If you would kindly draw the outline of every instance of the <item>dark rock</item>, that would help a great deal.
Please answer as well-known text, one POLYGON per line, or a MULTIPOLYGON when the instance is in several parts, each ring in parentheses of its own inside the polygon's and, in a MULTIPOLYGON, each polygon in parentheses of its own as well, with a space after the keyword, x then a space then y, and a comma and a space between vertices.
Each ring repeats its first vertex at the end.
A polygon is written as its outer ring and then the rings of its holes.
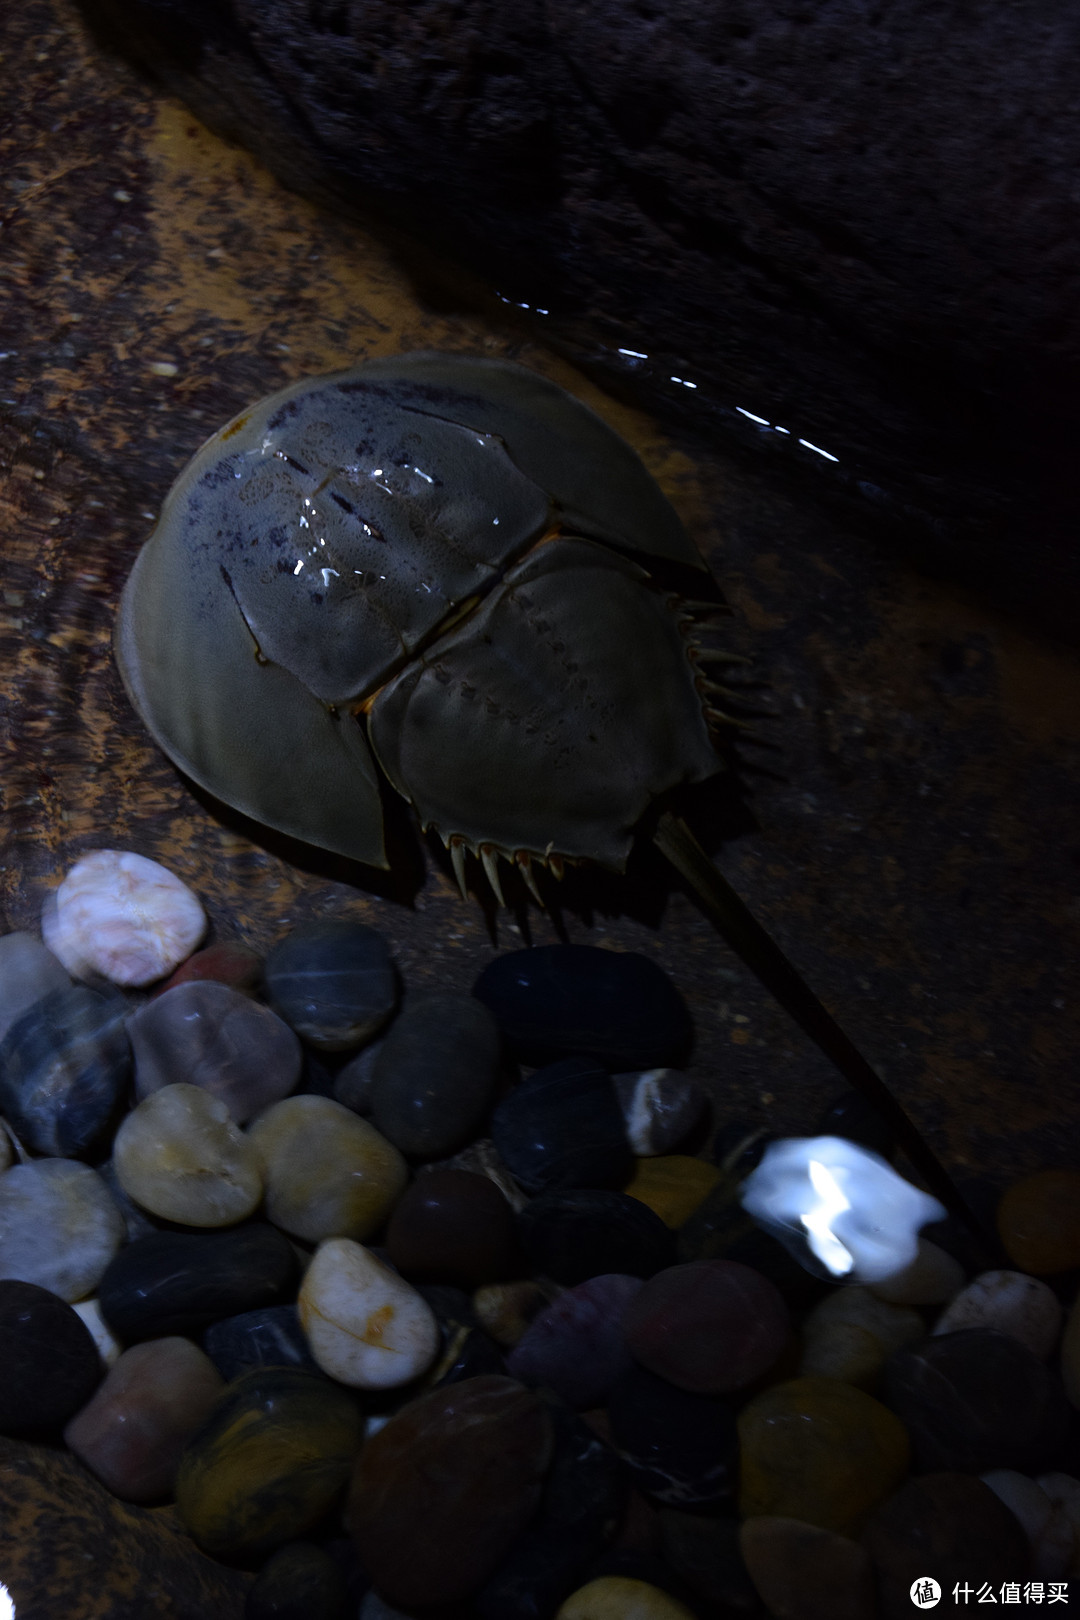
POLYGON ((310 1542, 293 1541, 278 1549, 264 1565, 248 1594, 244 1620, 345 1620, 347 1590, 345 1577, 333 1557, 320 1547, 310 1542))
POLYGON ((514 1056, 526 1064, 544 1065, 571 1056, 594 1057, 613 1072, 679 1063, 688 1053, 692 1034, 688 1009, 667 975, 654 962, 638 954, 579 945, 551 945, 509 953, 487 964, 472 991, 493 1012, 514 1056))
POLYGON ((957 1472, 933 1472, 908 1481, 878 1507, 867 1523, 862 1538, 875 1567, 880 1608, 885 1620, 905 1620, 913 1613, 909 1592, 914 1581, 931 1573, 949 1600, 956 1584, 973 1587, 972 1598, 988 1582, 996 1600, 1001 1582, 1022 1582, 1029 1571, 1030 1555, 1026 1537, 1017 1519, 982 1480, 957 1472))
POLYGON ((143 1237, 125 1246, 110 1264, 99 1287, 101 1310, 111 1329, 126 1343, 170 1335, 195 1336, 215 1321, 261 1307, 287 1302, 294 1294, 299 1267, 295 1253, 285 1236, 265 1223, 252 1223, 231 1229, 197 1236, 178 1232, 163 1232, 143 1237))
POLYGON ((56 1448, 0 1438, 0 1569, 20 1620, 145 1620, 242 1620, 250 1575, 213 1562, 196 1548, 171 1507, 148 1509, 120 1502, 98 1483, 75 1457, 56 1448))
POLYGON ((236 941, 224 941, 203 948, 187 958, 161 986, 154 989, 149 999, 155 999, 181 983, 208 981, 220 983, 247 995, 255 995, 261 985, 263 969, 262 959, 255 951, 236 941))
POLYGON ((643 1286, 639 1278, 615 1274, 598 1276, 567 1290, 535 1317, 507 1358, 507 1372, 527 1385, 551 1388, 568 1406, 581 1410, 601 1406, 617 1378, 633 1364, 623 1328, 627 1310, 643 1286))
POLYGON ((875 1620, 874 1580, 870 1557, 862 1546, 846 1535, 792 1518, 762 1515, 744 1520, 740 1534, 740 1545, 747 1569, 774 1620, 875 1620))
POLYGON ((345 1106, 364 1117, 370 1116, 373 1104, 373 1091, 376 1061, 386 1036, 374 1039, 348 1060, 333 1077, 331 1095, 345 1106))
POLYGON ((500 1052, 500 1035, 491 1014, 471 996, 438 992, 409 998, 380 1047, 374 1061, 370 1093, 370 1117, 377 1128, 404 1153, 418 1158, 433 1158, 453 1152, 478 1133, 485 1119, 496 1084, 500 1052))
POLYGON ((198 1545, 213 1555, 247 1562, 265 1558, 279 1543, 302 1534, 320 1521, 344 1490, 363 1434, 360 1410, 352 1395, 329 1379, 296 1368, 272 1367, 250 1371, 225 1389, 207 1421, 183 1454, 176 1482, 176 1509, 198 1545))
POLYGON ((822 1113, 813 1134, 840 1137, 854 1142, 890 1160, 895 1156, 896 1144, 891 1128, 878 1111, 862 1094, 851 1089, 839 1095, 822 1113))
POLYGON ((884 1399, 902 1419, 910 1434, 917 1466, 924 1471, 954 1470, 978 1473, 998 1468, 1036 1474, 1054 1466, 1068 1428, 1069 1407, 1059 1377, 1018 1340, 987 1328, 975 1328, 928 1338, 894 1353, 884 1365, 884 1399))
MULTIPOLYGON (((418 1283, 415 1288, 435 1314, 441 1337, 441 1351, 422 1381, 425 1388, 440 1387, 482 1375, 506 1375, 505 1363, 499 1346, 480 1326, 468 1295, 462 1289, 447 1285, 418 1283)), ((400 1397, 396 1391, 390 1393, 393 1400, 399 1403, 400 1397)))
POLYGON ((641 1367, 634 1367, 619 1378, 609 1396, 608 1409, 613 1441, 618 1452, 630 1468, 636 1485, 650 1498, 665 1505, 688 1506, 726 1501, 731 1495, 735 1481, 737 1442, 734 1408, 720 1397, 695 1394, 681 1389, 641 1367))
POLYGON ((329 919, 295 929, 271 951, 264 968, 265 993, 271 1006, 301 1038, 322 1051, 346 1051, 359 1046, 385 1023, 395 1007, 397 992, 394 971, 385 939, 379 932, 362 924, 329 919))
POLYGON ((655 1373, 686 1390, 715 1394, 737 1390, 755 1381, 777 1362, 787 1343, 791 1329, 789 1313, 776 1287, 753 1269, 728 1260, 705 1260, 664 1269, 646 1283, 628 1307, 623 1325, 628 1347, 638 1361, 655 1373))
POLYGON ((741 1615, 757 1614, 763 1605, 745 1566, 739 1546, 739 1520, 664 1508, 660 1514, 660 1543, 665 1562, 700 1597, 724 1610, 732 1610, 741 1615))
POLYGON ((1068 635, 1076 618, 1075 493, 1065 470, 1080 411, 1073 379, 1080 355, 1080 256, 1068 226, 1080 139, 1072 98, 1077 53, 1065 10, 1033 29, 1022 7, 981 7, 955 18, 923 0, 877 12, 840 0, 799 13, 761 2, 730 12, 680 0, 656 10, 605 0, 542 13, 522 0, 498 8, 465 0, 448 41, 440 7, 422 6, 403 35, 391 0, 324 12, 287 0, 179 7, 173 0, 83 0, 86 10, 214 128, 246 143, 293 188, 384 214, 421 240, 425 264, 450 255, 518 305, 543 310, 536 323, 616 383, 764 462, 773 480, 788 478, 905 525, 926 558, 1048 613, 1068 635), (431 61, 446 64, 438 94, 431 94, 431 61))
POLYGON ((569 1058, 539 1069, 522 1081, 497 1106, 492 1121, 492 1140, 512 1175, 526 1189, 533 1192, 557 1188, 622 1188, 634 1172, 634 1161, 617 1095, 608 1071, 587 1058, 569 1058))
POLYGON ((119 996, 103 996, 79 984, 67 989, 52 991, 15 1021, 0 1045, 0 1109, 24 1144, 39 1154, 78 1158, 103 1136, 131 1075, 131 1050, 124 1026, 125 1004, 119 996))
POLYGON ((604 1273, 621 1273, 645 1279, 675 1261, 675 1238, 658 1216, 643 1203, 623 1193, 599 1190, 546 1192, 537 1196, 517 1215, 520 1244, 536 1269, 568 1287, 604 1273))
POLYGON ((830 1290, 830 1284, 806 1270, 776 1238, 755 1223, 738 1202, 742 1183, 729 1174, 722 1180, 678 1231, 678 1259, 684 1262, 723 1258, 751 1267, 772 1282, 792 1310, 805 1310, 830 1290))
POLYGON ((265 1307, 227 1317, 213 1323, 203 1333, 202 1344, 206 1353, 228 1383, 245 1373, 260 1366, 285 1365, 317 1370, 300 1323, 295 1304, 265 1307))
POLYGON ((59 1430, 90 1398, 106 1373, 91 1333, 71 1305, 45 1289, 19 1280, 0 1279, 0 1363, 5 1371, 0 1387, 0 1434, 15 1435, 59 1430))
POLYGON ((366 1441, 355 1470, 345 1515, 363 1563, 379 1592, 391 1602, 408 1607, 456 1600, 467 1596, 487 1579, 537 1509, 552 1448, 551 1422, 539 1396, 502 1377, 478 1377, 414 1400, 366 1441))
POLYGON ((462 1170, 432 1169, 420 1174, 396 1205, 387 1230, 387 1247, 391 1263, 410 1280, 445 1281, 472 1288, 507 1277, 516 1248, 516 1232, 513 1211, 495 1184, 484 1176, 462 1170))

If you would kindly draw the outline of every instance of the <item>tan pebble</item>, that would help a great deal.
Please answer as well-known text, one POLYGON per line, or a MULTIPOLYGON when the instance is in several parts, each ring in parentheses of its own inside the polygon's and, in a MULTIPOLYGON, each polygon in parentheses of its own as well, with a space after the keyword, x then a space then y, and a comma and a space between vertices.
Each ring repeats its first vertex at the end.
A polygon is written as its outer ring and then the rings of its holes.
POLYGON ((166 868, 140 855, 127 851, 95 850, 79 860, 46 902, 41 928, 46 945, 74 977, 86 979, 99 975, 119 985, 136 987, 150 984, 171 972, 194 951, 205 933, 208 920, 196 896, 166 868))
POLYGON ((383 1223, 406 1188, 409 1173, 403 1155, 372 1125, 332 1098, 303 1094, 271 1104, 250 1124, 247 1135, 259 1162, 265 1186, 267 1219, 294 1237, 314 1243, 330 1237, 346 1237, 361 1243, 383 1223))
POLYGON ((398 1387, 421 1375, 433 1363, 439 1347, 439 1329, 433 1312, 421 1295, 360 1243, 336 1237, 321 1243, 304 1277, 297 1302, 301 1323, 316 1363, 329 1376, 350 1387, 378 1389, 398 1387))
POLYGON ((927 1239, 919 1237, 917 1255, 909 1266, 889 1277, 871 1285, 873 1292, 880 1300, 899 1305, 942 1304, 952 1299, 964 1284, 964 1270, 954 1257, 927 1239))
POLYGON ((803 1325, 803 1352, 799 1373, 834 1377, 872 1391, 886 1358, 895 1350, 922 1337, 926 1331, 922 1317, 916 1310, 881 1301, 867 1286, 853 1285, 830 1292, 809 1313, 803 1325))
POLYGON ((482 1328, 503 1348, 511 1348, 519 1342, 532 1321, 562 1291, 531 1280, 521 1280, 516 1282, 488 1284, 477 1289, 472 1297, 473 1309, 482 1328))
POLYGON ((663 1155, 638 1159, 633 1177, 623 1190, 653 1210, 670 1229, 679 1229, 700 1206, 721 1180, 721 1171, 705 1161, 685 1155, 663 1155))
POLYGON ((992 1270, 977 1276, 948 1304, 932 1331, 937 1335, 978 1327, 991 1328, 1015 1338, 1043 1360, 1049 1357, 1057 1341, 1062 1322, 1062 1307, 1049 1285, 1023 1273, 1006 1270, 992 1270))
POLYGON ((213 1228, 230 1225, 253 1213, 264 1193, 257 1153, 231 1116, 225 1103, 197 1086, 180 1083, 167 1086, 144 1099, 124 1120, 114 1141, 113 1166, 122 1188, 134 1201, 154 1215, 191 1226, 213 1228))
POLYGON ((869 1553, 855 1541, 836 1532, 780 1515, 747 1518, 740 1527, 739 1546, 748 1573, 773 1620, 873 1620, 875 1609, 872 1567, 869 1553))
POLYGON ((641 1580, 624 1577, 608 1576, 590 1582, 571 1595, 558 1610, 555 1620, 695 1620, 692 1612, 683 1604, 659 1588, 641 1580))

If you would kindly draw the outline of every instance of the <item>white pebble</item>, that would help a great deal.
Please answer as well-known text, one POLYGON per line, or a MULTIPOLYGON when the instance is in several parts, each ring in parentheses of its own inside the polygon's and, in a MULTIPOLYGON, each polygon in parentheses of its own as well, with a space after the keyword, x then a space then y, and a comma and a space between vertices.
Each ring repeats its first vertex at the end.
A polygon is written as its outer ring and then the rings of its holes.
POLYGON ((1009 1270, 991 1270, 976 1277, 951 1300, 932 1331, 938 1335, 979 1327, 991 1328, 1017 1339, 1041 1359, 1047 1359, 1053 1350, 1061 1328, 1062 1308, 1052 1289, 1044 1282, 1023 1273, 1009 1270))
POLYGON ((433 1312, 421 1295, 367 1249, 348 1238, 331 1238, 320 1244, 303 1280, 297 1300, 300 1320, 316 1363, 327 1375, 351 1387, 374 1389, 392 1388, 407 1383, 424 1372, 434 1362, 439 1346, 439 1329, 433 1312))
POLYGON ((1072 1529, 1066 1517, 1034 1479, 1014 1470, 993 1470, 979 1476, 1019 1521, 1031 1548, 1032 1574, 1041 1579, 1059 1580, 1064 1574, 1071 1560, 1074 1539, 1072 1529))
POLYGON ((133 852, 97 849, 79 860, 44 906, 41 929, 47 946, 74 977, 85 979, 99 975, 117 984, 136 987, 147 985, 168 975, 196 949, 205 932, 208 920, 197 898, 181 881, 161 865, 133 852))

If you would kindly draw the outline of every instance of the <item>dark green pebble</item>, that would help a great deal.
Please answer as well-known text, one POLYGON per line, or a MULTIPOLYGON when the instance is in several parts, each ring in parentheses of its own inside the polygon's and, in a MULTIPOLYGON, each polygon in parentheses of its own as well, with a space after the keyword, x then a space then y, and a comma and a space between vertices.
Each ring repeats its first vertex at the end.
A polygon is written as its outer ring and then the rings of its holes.
POLYGON ((373 1063, 370 1091, 370 1118, 375 1127, 405 1154, 422 1160, 451 1154, 477 1135, 486 1118, 498 1077, 501 1049, 499 1030, 489 1010, 470 996, 445 991, 409 997, 380 1047, 373 1063))
POLYGON ((722 1397, 685 1392, 644 1368, 636 1366, 621 1375, 609 1395, 608 1413, 614 1447, 629 1467, 636 1486, 657 1505, 689 1507, 731 1500, 735 1482, 738 1446, 734 1406, 722 1397))
POLYGON ((140 1238, 120 1250, 105 1272, 98 1290, 102 1313, 115 1334, 126 1343, 173 1335, 196 1337, 214 1322, 246 1311, 288 1302, 295 1296, 299 1267, 295 1252, 285 1236, 266 1223, 254 1222, 236 1228, 196 1235, 180 1232, 160 1232, 140 1238))
POLYGON ((313 1543, 297 1541, 282 1546, 264 1565, 248 1594, 244 1612, 245 1620, 344 1620, 347 1600, 347 1583, 342 1570, 329 1553, 313 1543))

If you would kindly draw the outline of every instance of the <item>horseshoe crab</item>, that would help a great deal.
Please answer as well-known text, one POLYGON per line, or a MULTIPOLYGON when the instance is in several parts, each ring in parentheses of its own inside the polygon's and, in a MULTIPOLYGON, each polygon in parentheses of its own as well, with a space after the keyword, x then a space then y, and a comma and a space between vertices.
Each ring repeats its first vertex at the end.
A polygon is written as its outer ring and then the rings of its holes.
MULTIPOLYGON (((543 377, 501 361, 421 352, 290 385, 237 416, 204 445, 176 482, 124 589, 114 645, 131 703, 163 750, 194 781, 255 820, 368 864, 386 866, 379 771, 448 845, 463 894, 466 851, 479 855, 499 900, 498 858, 512 860, 536 894, 532 864, 589 859, 621 871, 639 822, 672 788, 710 778, 721 766, 715 730, 729 722, 702 665, 728 655, 702 646, 696 627, 717 604, 695 599, 710 575, 675 512, 630 447, 593 412, 543 377)), ((933 1190, 966 1218, 962 1200, 907 1115, 672 811, 659 806, 653 837, 751 968, 854 1085, 880 1109, 933 1190)))
POLYGON ((689 612, 675 594, 655 589, 649 566, 672 565, 699 581, 706 567, 668 502, 629 446, 586 407, 544 378, 501 361, 419 353, 291 385, 238 416, 205 444, 174 486, 123 593, 115 647, 126 688, 145 725, 175 764, 214 795, 265 824, 365 863, 386 866, 378 768, 451 850, 463 891, 465 851, 479 854, 498 894, 497 860, 512 860, 529 880, 534 860, 590 859, 621 871, 638 822, 654 799, 683 782, 700 782, 720 767, 710 727, 718 723, 689 612))

